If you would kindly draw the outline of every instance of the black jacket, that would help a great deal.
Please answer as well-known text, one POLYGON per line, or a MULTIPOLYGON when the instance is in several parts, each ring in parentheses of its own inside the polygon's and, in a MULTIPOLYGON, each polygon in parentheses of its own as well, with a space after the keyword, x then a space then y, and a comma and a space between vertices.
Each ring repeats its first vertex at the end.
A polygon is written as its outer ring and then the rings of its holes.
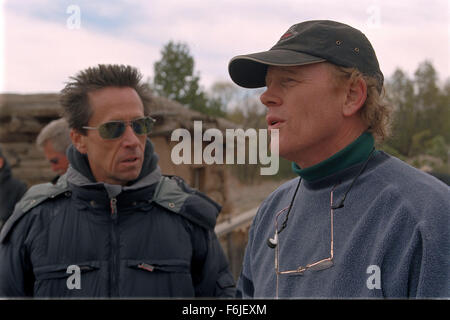
POLYGON ((11 169, 7 161, 2 155, 0 150, 0 155, 4 160, 4 164, 0 171, 0 229, 12 213, 15 205, 21 198, 27 190, 26 184, 12 176, 11 169))
POLYGON ((220 244, 214 232, 215 221, 221 207, 199 192, 189 188, 181 179, 161 176, 157 168, 131 186, 114 191, 114 186, 83 181, 84 177, 71 167, 68 171, 55 186, 49 183, 31 188, 0 234, 0 296, 71 297, 232 297, 235 291, 234 282, 220 244), (78 287, 74 286, 76 273, 74 266, 80 272, 78 287))

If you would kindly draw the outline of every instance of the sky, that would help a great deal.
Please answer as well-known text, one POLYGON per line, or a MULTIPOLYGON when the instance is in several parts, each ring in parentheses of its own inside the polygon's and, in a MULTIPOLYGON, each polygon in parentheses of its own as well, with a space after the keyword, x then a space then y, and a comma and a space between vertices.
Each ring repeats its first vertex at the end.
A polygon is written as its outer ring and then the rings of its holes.
POLYGON ((139 68, 145 79, 153 78, 153 64, 161 58, 161 48, 170 41, 183 42, 187 44, 195 61, 195 71, 199 74, 202 87, 207 90, 217 81, 230 81, 227 68, 229 60, 237 55, 269 50, 291 25, 307 20, 326 19, 343 22, 361 30, 369 39, 375 49, 384 76, 389 78, 398 67, 412 77, 420 63, 427 60, 433 64, 441 81, 450 78, 450 17, 449 0, 331 0, 149 0, 109 0, 105 1, 75 0, 0 0, 0 92, 21 93, 59 92, 72 75, 85 68, 102 63, 128 64, 139 68))

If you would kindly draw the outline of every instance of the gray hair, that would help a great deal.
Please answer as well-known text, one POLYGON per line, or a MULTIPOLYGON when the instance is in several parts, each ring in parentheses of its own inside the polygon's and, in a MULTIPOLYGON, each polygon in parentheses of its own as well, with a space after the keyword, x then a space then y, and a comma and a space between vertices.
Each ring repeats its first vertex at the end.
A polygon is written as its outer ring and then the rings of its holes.
POLYGON ((58 152, 65 153, 67 149, 71 143, 69 127, 67 122, 64 118, 60 118, 62 119, 53 120, 42 129, 37 138, 36 143, 41 150, 47 141, 51 141, 54 149, 58 152))

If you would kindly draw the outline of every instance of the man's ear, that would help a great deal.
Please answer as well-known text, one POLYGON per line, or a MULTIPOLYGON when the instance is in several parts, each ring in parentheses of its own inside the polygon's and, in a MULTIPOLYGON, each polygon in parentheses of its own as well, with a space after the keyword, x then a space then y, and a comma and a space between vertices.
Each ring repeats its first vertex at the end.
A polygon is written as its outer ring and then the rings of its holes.
POLYGON ((87 152, 86 139, 88 137, 82 134, 77 130, 75 129, 71 129, 70 131, 70 135, 72 142, 72 143, 79 152, 83 154, 86 154, 87 152))
POLYGON ((344 116, 351 116, 358 112, 364 104, 366 100, 367 96, 367 85, 365 81, 362 77, 357 77, 354 81, 350 83, 347 89, 347 93, 344 105, 343 106, 343 112, 344 116))
POLYGON ((4 160, 1 156, 0 158, 0 169, 2 169, 4 165, 4 160))

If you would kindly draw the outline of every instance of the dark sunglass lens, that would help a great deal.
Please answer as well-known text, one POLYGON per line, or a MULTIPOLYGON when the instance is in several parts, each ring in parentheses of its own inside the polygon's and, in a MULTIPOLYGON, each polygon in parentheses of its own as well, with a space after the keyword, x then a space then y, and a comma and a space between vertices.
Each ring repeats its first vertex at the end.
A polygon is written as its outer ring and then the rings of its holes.
POLYGON ((153 123, 150 118, 141 118, 143 119, 138 119, 133 121, 132 123, 135 133, 141 135, 150 133, 153 125, 153 123))
POLYGON ((135 133, 139 135, 146 134, 145 119, 138 119, 133 121, 132 122, 132 126, 135 133))
POLYGON ((114 139, 119 137, 124 133, 125 129, 125 124, 122 122, 109 122, 102 124, 99 128, 99 133, 102 138, 107 139, 114 139))

